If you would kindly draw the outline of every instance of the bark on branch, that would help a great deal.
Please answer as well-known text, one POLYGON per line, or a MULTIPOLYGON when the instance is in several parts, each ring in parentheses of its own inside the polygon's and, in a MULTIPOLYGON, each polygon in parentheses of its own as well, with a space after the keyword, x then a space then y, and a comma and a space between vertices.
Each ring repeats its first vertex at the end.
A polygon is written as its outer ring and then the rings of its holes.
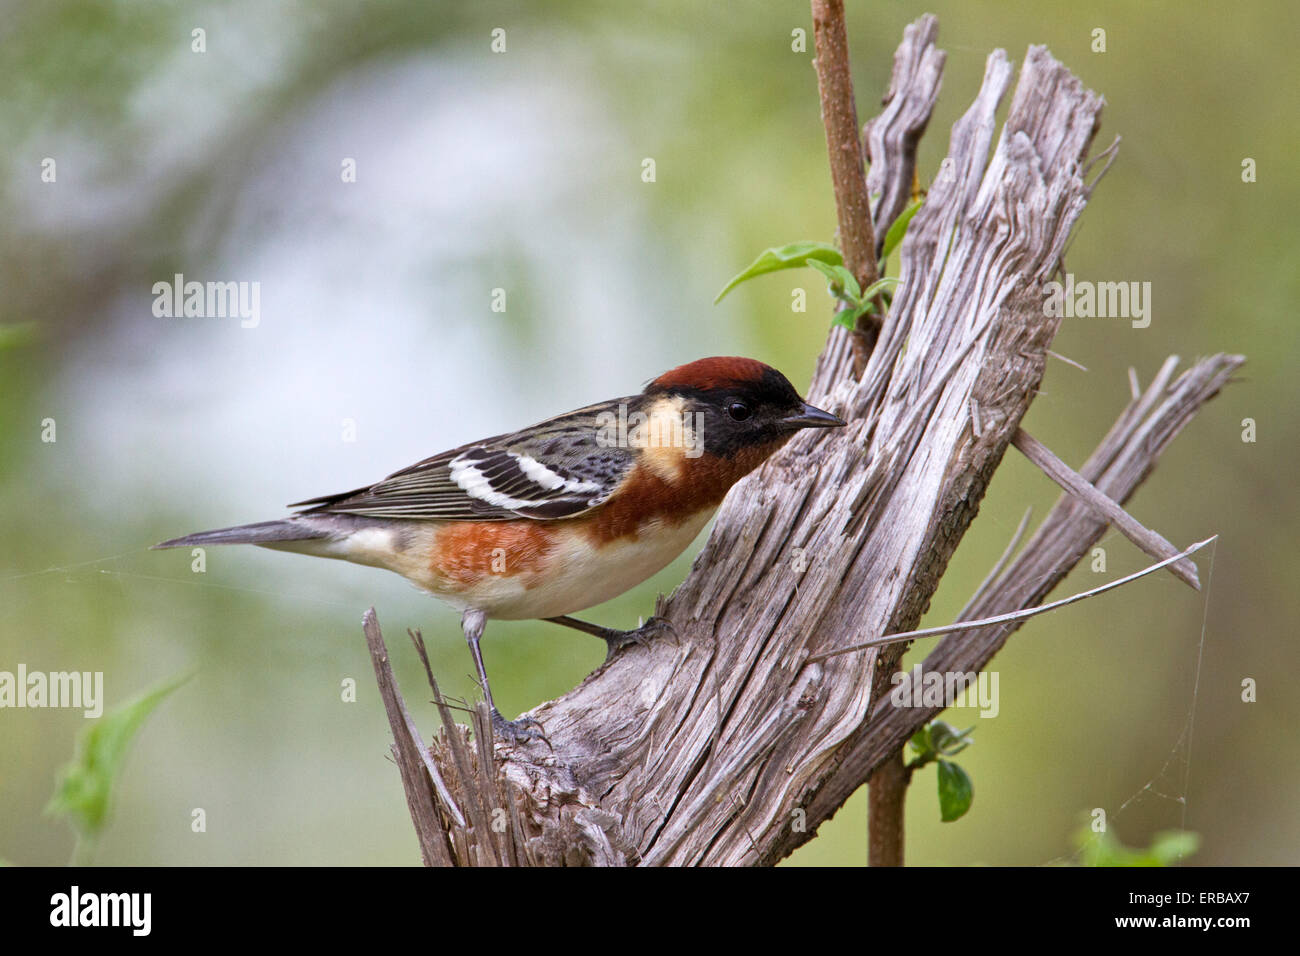
MULTIPOLYGON (((859 137, 843 4, 842 0, 812 0, 811 9, 814 29, 815 61, 839 230, 840 243, 845 265, 864 290, 879 278, 877 259, 878 253, 864 164, 863 144, 859 137)), ((861 374, 877 336, 879 320, 862 316, 852 336, 855 374, 861 374)))
MULTIPOLYGON (((1090 192, 1085 163, 1103 103, 1041 47, 1030 47, 1000 136, 993 116, 1013 77, 1004 52, 990 54, 980 94, 953 130, 948 157, 901 247, 901 284, 861 378, 854 376, 850 334, 835 328, 818 365, 808 398, 851 422, 835 433, 804 433, 732 492, 687 580, 655 610, 674 624, 677 637, 626 648, 567 695, 533 710, 552 743, 488 749, 485 723, 445 726, 426 752, 396 699, 389 711, 409 801, 428 861, 467 864, 772 865, 805 841, 934 713, 871 702, 879 649, 858 650, 811 663, 809 657, 915 627, 1038 387, 1058 319, 1044 314, 1042 285, 1051 278, 1090 192)), ((1122 504, 1153 468, 1160 452, 1242 361, 1238 356, 1217 356, 1199 363, 1172 384, 1172 363, 1126 411, 1079 474, 1098 494, 1122 504)), ((1037 605, 1108 526, 1097 501, 1066 494, 1026 546, 966 609, 969 620, 1037 605)), ((943 58, 934 47, 935 21, 926 17, 909 27, 897 56, 887 109, 870 127, 874 171, 885 177, 874 225, 877 236, 890 213, 884 200, 915 163, 915 139, 897 131, 925 128, 943 58)), ((1019 622, 949 636, 936 646, 925 666, 947 670, 979 671, 1019 622)))

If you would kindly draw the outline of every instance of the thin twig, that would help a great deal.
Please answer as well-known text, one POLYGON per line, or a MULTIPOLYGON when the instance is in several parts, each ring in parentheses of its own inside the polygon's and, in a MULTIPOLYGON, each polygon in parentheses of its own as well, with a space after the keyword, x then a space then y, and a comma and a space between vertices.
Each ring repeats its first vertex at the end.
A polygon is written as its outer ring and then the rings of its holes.
MULTIPOLYGON (((451 719, 450 710, 433 680, 435 699, 444 727, 444 735, 452 754, 452 761, 459 777, 462 791, 467 794, 467 805, 468 815, 480 837, 473 842, 481 847, 490 831, 489 813, 481 798, 481 790, 475 784, 476 778, 472 771, 470 760, 464 744, 461 727, 451 719)), ((483 774, 495 772, 495 764, 479 768, 483 774)), ((487 865, 495 865, 494 859, 487 865)))
POLYGON ((1089 370, 1080 363, 1050 349, 1046 350, 1048 355, 1053 357, 1085 372, 1089 370))
MULTIPOLYGON (((489 809, 489 818, 498 809, 505 810, 498 786, 499 778, 493 750, 492 722, 486 701, 477 701, 474 722, 476 729, 475 740, 480 770, 478 781, 484 804, 489 809)), ((511 834, 504 830, 499 831, 490 824, 486 835, 478 841, 478 846, 484 849, 495 848, 500 865, 510 865, 511 857, 510 846, 511 834), (500 838, 495 841, 490 834, 495 834, 500 838)))
POLYGON ((429 773, 440 793, 447 792, 436 769, 421 759, 420 753, 424 748, 399 692, 389 663, 387 650, 373 606, 363 616, 363 629, 380 693, 394 739, 394 751, 409 809, 417 830, 423 860, 426 865, 451 865, 452 861, 445 834, 436 828, 437 812, 431 790, 424 784, 429 773))
POLYGON ((1026 619, 1100 594, 1136 580, 1173 564, 1213 542, 1218 536, 1214 535, 1165 560, 1117 580, 1045 605, 973 621, 961 621, 948 625, 892 634, 809 657, 807 663, 817 662, 840 655, 874 647, 909 641, 919 638, 977 629, 987 626, 1026 619))
MULTIPOLYGON (((814 31, 815 61, 838 221, 840 241, 845 264, 864 290, 879 278, 875 253, 876 243, 867 188, 862 144, 859 135, 842 0, 812 0, 811 7, 814 31)), ((861 317, 853 337, 855 375, 862 375, 879 327, 865 323, 880 321, 878 314, 875 319, 861 317)))
MULTIPOLYGON (((1122 533, 1152 558, 1166 559, 1177 554, 1176 547, 1159 534, 1145 527, 1114 501, 1096 489, 1093 485, 1067 465, 1049 449, 1022 429, 1017 429, 1012 438, 1012 444, 1054 481, 1066 491, 1082 500, 1095 512, 1109 521, 1122 533)), ((1200 590, 1199 580, 1195 564, 1188 560, 1175 563, 1170 566, 1170 571, 1194 589, 1200 590)))
MULTIPOLYGON (((466 824, 465 817, 451 794, 432 759, 428 749, 422 742, 419 750, 443 805, 459 827, 464 828, 466 824)), ((441 696, 434 677, 422 633, 419 629, 407 628, 407 632, 413 643, 425 670, 426 676, 435 699, 441 696)))

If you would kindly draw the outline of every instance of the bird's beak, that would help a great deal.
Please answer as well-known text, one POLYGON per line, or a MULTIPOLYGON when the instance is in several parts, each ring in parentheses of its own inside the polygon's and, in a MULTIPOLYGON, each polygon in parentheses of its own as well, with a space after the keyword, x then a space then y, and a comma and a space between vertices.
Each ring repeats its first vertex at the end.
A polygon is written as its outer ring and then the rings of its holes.
POLYGON ((839 427, 844 426, 848 423, 835 415, 807 403, 804 403, 800 412, 782 419, 782 424, 794 428, 817 427, 839 427))

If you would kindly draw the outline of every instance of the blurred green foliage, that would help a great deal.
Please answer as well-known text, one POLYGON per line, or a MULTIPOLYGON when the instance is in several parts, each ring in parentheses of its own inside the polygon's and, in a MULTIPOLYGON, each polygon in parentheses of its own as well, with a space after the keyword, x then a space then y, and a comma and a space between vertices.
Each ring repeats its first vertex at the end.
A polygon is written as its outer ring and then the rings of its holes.
POLYGON ((1075 838, 1081 853, 1081 864, 1087 866, 1128 867, 1164 867, 1184 862, 1195 853, 1200 841, 1197 834, 1179 830, 1163 831, 1153 835, 1150 847, 1145 849, 1136 849, 1124 846, 1115 834, 1108 830, 1099 834, 1094 833, 1088 828, 1083 828, 1075 838))
MULTIPOLYGON (((123 765, 129 745, 145 721, 166 697, 188 680, 188 676, 171 681, 131 699, 106 712, 78 732, 75 758, 61 770, 55 792, 45 809, 45 814, 68 819, 79 833, 80 845, 90 848, 101 835, 108 821, 112 791, 123 765)), ((74 855, 74 862, 88 863, 90 856, 88 852, 78 860, 74 855)))

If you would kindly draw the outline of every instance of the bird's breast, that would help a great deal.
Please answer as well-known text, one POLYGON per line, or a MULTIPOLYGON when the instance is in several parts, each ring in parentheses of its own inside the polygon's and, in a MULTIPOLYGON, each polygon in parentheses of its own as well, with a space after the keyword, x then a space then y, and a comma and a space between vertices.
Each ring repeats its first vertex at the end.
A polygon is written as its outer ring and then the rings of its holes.
POLYGON ((445 524, 436 534, 425 580, 416 582, 458 608, 475 607, 498 619, 544 618, 573 613, 614 598, 660 571, 687 548, 707 522, 716 508, 706 507, 673 521, 659 515, 646 518, 626 533, 613 537, 604 534, 589 518, 549 522, 528 521, 445 524))

